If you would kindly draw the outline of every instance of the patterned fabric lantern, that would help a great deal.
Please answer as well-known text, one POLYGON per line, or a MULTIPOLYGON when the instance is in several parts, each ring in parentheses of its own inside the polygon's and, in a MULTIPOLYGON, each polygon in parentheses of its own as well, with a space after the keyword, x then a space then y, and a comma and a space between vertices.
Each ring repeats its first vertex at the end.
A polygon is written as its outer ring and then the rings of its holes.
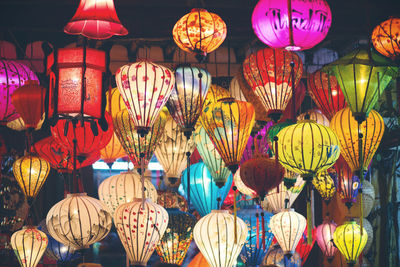
POLYGON ((186 200, 183 196, 176 192, 172 191, 166 191, 158 190, 157 193, 158 193, 157 204, 161 205, 162 206, 166 209, 171 208, 177 208, 183 212, 187 212, 188 210, 188 204, 186 200))
POLYGON ((383 55, 392 59, 397 59, 400 54, 400 18, 393 17, 381 23, 373 29, 371 40, 372 38, 372 43, 374 47, 377 51, 383 55))
POLYGON ((14 233, 11 237, 11 245, 17 257, 19 262, 22 267, 36 267, 43 255, 46 249, 48 242, 47 236, 43 232, 32 226, 24 226, 22 229, 14 233))
POLYGON ((119 111, 126 109, 126 106, 122 97, 117 87, 115 87, 107 92, 106 95, 106 99, 107 103, 106 106, 106 110, 111 116, 114 119, 119 111))
POLYGON ((350 211, 350 213, 359 216, 360 209, 361 201, 361 196, 362 198, 362 204, 363 216, 367 218, 371 211, 374 207, 375 201, 375 193, 373 185, 365 179, 364 180, 362 184, 362 196, 358 195, 357 200, 353 206, 350 211))
POLYGON ((333 197, 336 192, 337 184, 336 180, 337 180, 336 174, 329 171, 324 171, 319 173, 313 178, 312 183, 317 191, 318 191, 324 201, 328 204, 333 197))
POLYGON ((361 184, 358 176, 354 175, 353 172, 344 159, 341 156, 337 161, 335 165, 336 170, 337 174, 339 188, 338 189, 340 198, 350 210, 351 207, 356 201, 359 189, 361 184))
POLYGON ((118 139, 116 134, 114 133, 111 138, 107 145, 102 149, 100 151, 101 159, 111 167, 112 164, 116 159, 121 158, 126 156, 126 153, 118 139))
POLYGON ((246 80, 249 85, 260 100, 267 111, 269 117, 276 121, 278 121, 292 96, 293 86, 297 86, 301 78, 303 70, 303 65, 299 56, 293 52, 279 49, 265 48, 251 54, 246 58, 243 64, 243 73, 246 80), (292 76, 294 77, 294 81, 292 81, 292 76))
POLYGON ((229 214, 229 211, 225 210, 213 210, 212 212, 199 220, 196 224, 193 231, 194 239, 199 249, 204 256, 211 267, 228 267, 233 265, 247 239, 248 233, 248 228, 241 218, 237 218, 235 223, 234 216, 229 214), (237 238, 236 241, 233 229, 236 228, 237 234, 237 238))
POLYGON ((325 126, 329 127, 330 123, 330 122, 328 119, 320 110, 316 109, 311 109, 313 110, 308 110, 308 111, 303 113, 298 116, 297 115, 297 120, 300 121, 307 119, 314 121, 325 126))
POLYGON ((222 44, 226 37, 227 29, 225 22, 216 14, 209 12, 205 9, 195 8, 178 20, 173 29, 172 34, 175 42, 179 48, 187 52, 195 53, 198 60, 202 61, 207 54, 217 49, 222 44))
POLYGON ((295 123, 291 120, 286 120, 286 121, 279 123, 276 124, 271 127, 268 131, 268 139, 269 145, 272 149, 273 147, 273 145, 274 139, 282 129, 286 127, 294 124, 295 123))
POLYGON ((127 29, 122 25, 116 13, 113 0, 104 0, 100 1, 94 0, 81 0, 78 8, 74 16, 64 28, 64 33, 75 35, 82 35, 91 39, 108 39, 115 35, 127 35, 128 33, 127 29))
POLYGON ((181 211, 177 209, 167 209, 169 219, 168 224, 166 231, 158 244, 156 248, 157 253, 160 257, 163 262, 174 264, 181 265, 185 257, 188 250, 193 237, 193 228, 196 223, 196 217, 188 213, 181 211))
POLYGON ((168 213, 164 208, 147 199, 143 202, 142 198, 136 198, 131 202, 118 206, 114 215, 114 221, 118 234, 126 252, 131 262, 134 266, 146 266, 147 262, 155 249, 159 241, 163 236, 167 228, 169 221, 168 213))
MULTIPOLYGON (((6 126, 11 129, 17 131, 26 131, 27 129, 24 120, 20 117, 7 123, 6 126)), ((36 131, 40 129, 41 129, 43 123, 45 118, 45 114, 44 113, 41 119, 38 123, 35 129, 34 130, 36 131)))
POLYGON ((249 138, 241 160, 242 165, 245 161, 250 159, 256 157, 256 155, 267 155, 268 153, 269 148, 268 141, 268 130, 273 124, 272 120, 266 124, 263 128, 255 133, 252 133, 249 138))
POLYGON ((232 96, 230 92, 224 88, 215 84, 211 84, 208 90, 204 103, 204 107, 212 103, 215 103, 219 101, 224 99, 231 98, 232 96))
POLYGON ((332 262, 333 258, 337 251, 337 249, 334 243, 333 242, 333 233, 335 232, 337 225, 332 221, 327 220, 329 219, 325 219, 323 223, 316 228, 316 237, 317 243, 321 250, 323 254, 327 259, 330 262, 332 262))
POLYGON ((161 110, 166 103, 172 91, 175 82, 175 78, 171 70, 163 66, 147 61, 141 61, 123 66, 116 72, 116 83, 132 120, 136 131, 143 136, 148 133, 155 122, 156 121, 161 110))
POLYGON ((300 255, 296 252, 292 255, 290 257, 286 256, 282 249, 279 245, 276 245, 269 249, 267 254, 265 256, 260 266, 261 267, 277 266, 280 267, 300 267, 302 262, 300 255))
MULTIPOLYGON (((194 207, 199 213, 202 217, 208 214, 212 211, 210 210, 218 209, 218 204, 217 198, 221 198, 221 203, 223 203, 231 187, 232 183, 232 176, 230 176, 224 186, 220 188, 215 184, 211 175, 204 163, 200 162, 190 166, 190 200, 194 207)), ((182 179, 182 187, 187 195, 187 179, 182 179)), ((186 177, 187 173, 187 169, 183 171, 182 177, 186 177)))
POLYGON ((288 50, 304 50, 312 48, 323 40, 326 36, 331 25, 332 17, 328 3, 324 0, 313 0, 309 1, 293 0, 288 1, 272 0, 260 0, 254 9, 252 16, 252 23, 254 32, 261 41, 270 47, 277 48, 285 48, 288 50))
POLYGON ((0 122, 1 124, 9 122, 14 120, 19 117, 11 101, 11 96, 17 89, 25 84, 29 80, 38 80, 37 76, 26 66, 23 64, 19 63, 9 60, 5 60, 1 59, 0 62, 0 122))
POLYGON ((301 237, 296 248, 296 251, 300 256, 302 262, 301 266, 306 266, 305 264, 307 261, 307 259, 315 243, 316 237, 316 228, 314 228, 312 229, 312 233, 311 242, 308 242, 307 232, 307 225, 306 228, 301 237))
POLYGON ((208 90, 211 84, 211 75, 204 69, 195 67, 185 66, 183 67, 178 67, 175 71, 175 85, 169 98, 166 105, 171 115, 181 128, 185 136, 189 138, 200 115, 203 107, 208 90))
MULTIPOLYGON (((129 172, 124 172, 110 177, 104 180, 100 185, 98 189, 99 198, 101 202, 107 206, 111 215, 115 215, 113 214, 119 205, 133 201, 133 199, 142 197, 141 179, 140 175, 135 172, 131 171, 129 172)), ((144 179, 145 193, 144 197, 150 199, 156 203, 158 197, 156 189, 149 179, 144 179)))
POLYGON ((238 170, 234 175, 233 178, 235 186, 236 186, 240 193, 241 193, 248 196, 252 197, 256 197, 257 193, 253 190, 245 185, 242 180, 240 176, 240 166, 238 170))
POLYGON ((54 205, 49 211, 46 218, 46 222, 47 228, 51 236, 62 244, 67 245, 77 250, 87 248, 92 244, 101 240, 108 234, 112 226, 112 216, 107 212, 107 207, 98 200, 89 196, 85 193, 78 193, 76 194, 68 194, 66 198, 54 205))

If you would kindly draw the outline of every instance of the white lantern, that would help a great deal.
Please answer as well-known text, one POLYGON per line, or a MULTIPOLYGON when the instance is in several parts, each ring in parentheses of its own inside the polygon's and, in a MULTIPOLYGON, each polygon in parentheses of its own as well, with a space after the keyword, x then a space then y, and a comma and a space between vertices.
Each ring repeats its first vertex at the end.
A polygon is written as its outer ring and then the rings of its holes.
POLYGON ((47 214, 46 223, 48 231, 52 237, 58 241, 75 249, 80 249, 87 248, 92 244, 101 240, 109 233, 112 225, 112 217, 107 211, 107 207, 97 199, 90 197, 85 193, 79 193, 75 194, 68 194, 66 198, 54 205, 47 214))
POLYGON ((302 113, 303 114, 298 115, 297 120, 299 121, 303 120, 308 119, 315 121, 315 122, 323 125, 328 127, 330 126, 330 122, 329 120, 320 110, 316 109, 311 109, 306 112, 302 113))
POLYGON ((240 193, 244 194, 245 195, 249 196, 253 198, 257 196, 257 193, 253 190, 245 185, 241 179, 240 174, 240 166, 239 168, 236 172, 233 177, 235 186, 236 186, 240 193))
POLYGON ((231 81, 229 88, 229 91, 232 96, 233 97, 237 100, 243 101, 247 101, 243 93, 242 92, 240 84, 236 75, 231 81))
POLYGON ((211 267, 231 267, 235 262, 247 238, 248 233, 248 229, 244 221, 238 218, 236 224, 237 238, 235 243, 235 226, 234 217, 226 210, 212 210, 212 212, 199 220, 196 224, 193 231, 196 244, 204 256, 211 267))
POLYGON ((146 266, 147 262, 151 256, 159 241, 163 235, 168 225, 168 220, 169 220, 167 211, 161 206, 152 202, 149 198, 144 201, 140 198, 135 198, 132 202, 120 205, 115 211, 114 216, 114 221, 118 234, 126 252, 131 262, 134 266, 146 266))

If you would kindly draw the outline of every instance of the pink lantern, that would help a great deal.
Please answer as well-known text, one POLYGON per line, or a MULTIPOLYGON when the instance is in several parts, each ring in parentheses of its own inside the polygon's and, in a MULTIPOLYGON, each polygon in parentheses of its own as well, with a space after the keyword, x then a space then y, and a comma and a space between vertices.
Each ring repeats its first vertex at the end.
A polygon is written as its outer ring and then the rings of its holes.
POLYGON ((252 16, 252 23, 254 31, 258 38, 264 43, 273 48, 285 48, 289 50, 304 50, 312 48, 323 40, 326 36, 331 25, 332 18, 330 8, 325 0, 260 0, 254 9, 252 16))
POLYGON ((329 219, 325 219, 323 223, 316 228, 316 237, 318 246, 319 246, 323 253, 327 258, 328 262, 332 262, 334 256, 337 250, 337 249, 334 244, 333 239, 333 233, 335 232, 337 225, 332 221, 327 220, 329 219))

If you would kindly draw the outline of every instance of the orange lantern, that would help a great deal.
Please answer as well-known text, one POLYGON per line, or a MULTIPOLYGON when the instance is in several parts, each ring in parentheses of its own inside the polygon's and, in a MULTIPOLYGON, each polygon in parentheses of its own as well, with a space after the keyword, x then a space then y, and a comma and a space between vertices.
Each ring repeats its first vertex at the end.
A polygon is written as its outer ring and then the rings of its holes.
POLYGON ((377 51, 383 55, 392 59, 397 59, 400 55, 400 18, 391 18, 381 23, 375 27, 372 33, 372 37, 371 37, 373 45, 377 51))
POLYGON ((100 151, 101 159, 111 167, 112 164, 116 159, 121 158, 126 156, 126 153, 118 139, 115 133, 114 133, 111 138, 107 145, 101 150, 100 151))

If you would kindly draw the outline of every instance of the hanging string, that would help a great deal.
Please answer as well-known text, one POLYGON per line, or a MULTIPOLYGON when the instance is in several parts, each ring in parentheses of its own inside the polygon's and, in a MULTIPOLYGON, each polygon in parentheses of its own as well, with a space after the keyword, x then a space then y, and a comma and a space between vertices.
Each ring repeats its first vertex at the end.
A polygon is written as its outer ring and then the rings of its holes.
POLYGON ((140 165, 141 163, 140 170, 141 177, 142 191, 141 189, 142 197, 142 206, 144 209, 145 201, 145 194, 144 177, 144 159, 145 155, 142 151, 140 154, 140 165))
POLYGON ((259 214, 257 211, 256 216, 256 232, 257 230, 256 245, 257 249, 259 249, 259 237, 260 231, 259 227, 260 225, 259 218, 259 214))
POLYGON ((363 156, 362 143, 363 135, 360 129, 361 124, 362 123, 358 122, 358 138, 359 136, 358 142, 359 148, 358 146, 359 152, 359 166, 360 170, 359 171, 359 178, 361 182, 361 186, 359 190, 360 200, 360 221, 361 235, 363 235, 363 230, 362 232, 363 226, 363 195, 362 188, 364 180, 363 169, 363 156))
POLYGON ((311 201, 311 195, 312 185, 310 181, 307 181, 307 186, 306 184, 307 190, 307 242, 310 246, 312 243, 312 220, 311 201))
POLYGON ((186 176, 187 180, 187 197, 188 209, 190 209, 190 158, 191 154, 190 152, 186 152, 187 160, 187 178, 186 176))
MULTIPOLYGON (((279 157, 278 148, 278 137, 276 136, 274 136, 273 141, 274 139, 275 151, 275 164, 277 165, 279 164, 278 155, 279 157)), ((279 183, 276 188, 278 195, 280 190, 279 187, 279 183)))
MULTIPOLYGON (((296 116, 296 97, 295 80, 295 76, 294 69, 295 65, 294 61, 292 61, 290 62, 291 72, 291 76, 292 94, 292 118, 295 123, 297 119, 296 116)), ((292 0, 288 0, 289 2, 292 0)))
POLYGON ((266 234, 265 227, 265 223, 264 212, 260 212, 262 213, 259 215, 261 215, 262 225, 262 240, 263 250, 267 249, 266 248, 265 236, 266 234))
POLYGON ((237 187, 235 186, 232 187, 234 194, 234 243, 237 244, 237 203, 236 199, 237 193, 237 187))

